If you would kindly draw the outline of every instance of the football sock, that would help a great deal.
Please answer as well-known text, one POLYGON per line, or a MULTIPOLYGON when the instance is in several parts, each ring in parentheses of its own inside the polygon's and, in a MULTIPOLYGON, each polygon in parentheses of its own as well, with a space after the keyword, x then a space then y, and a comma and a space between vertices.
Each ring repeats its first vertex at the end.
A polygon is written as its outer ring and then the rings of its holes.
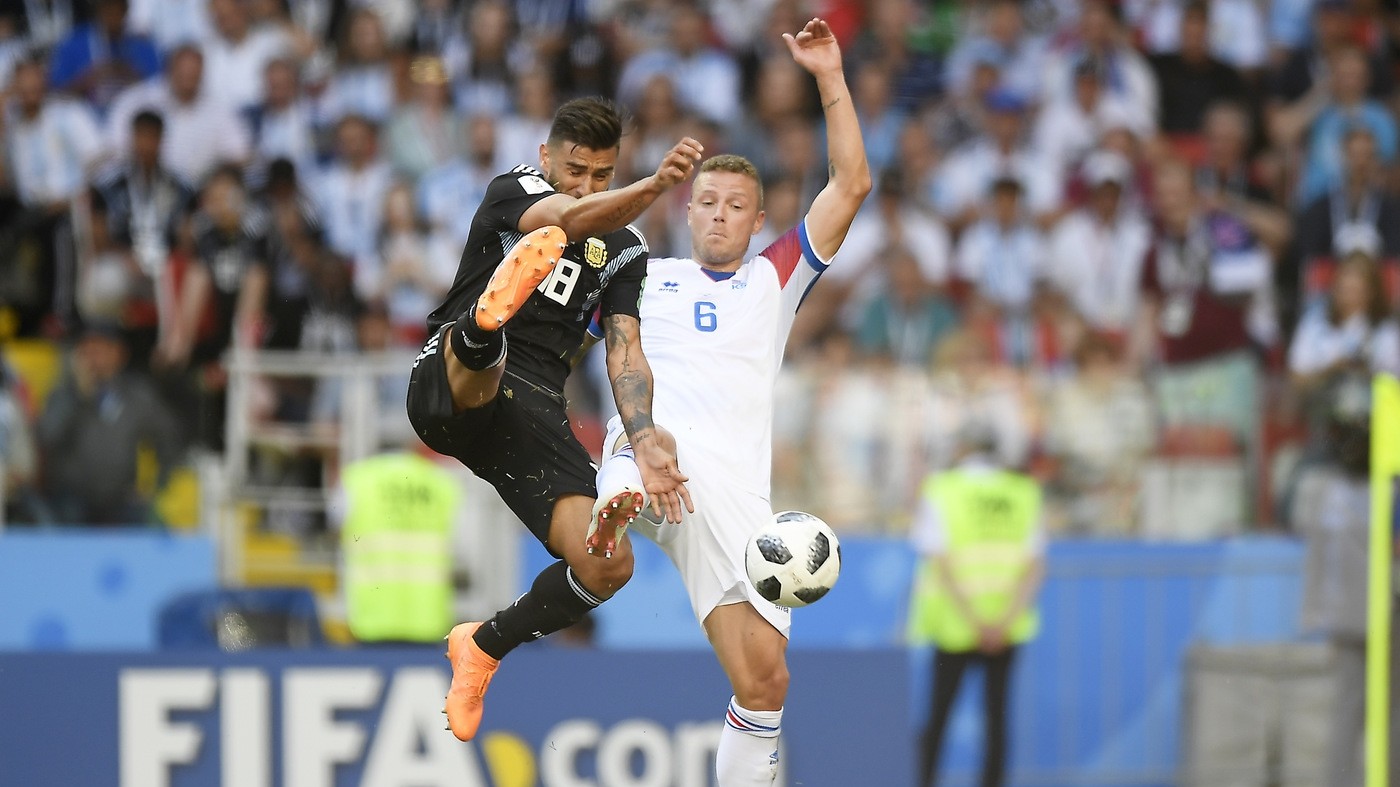
POLYGON ((782 711, 753 711, 741 707, 735 698, 731 698, 716 754, 716 771, 719 787, 768 787, 774 783, 778 770, 778 743, 782 711))
POLYGON ((449 330, 450 345, 455 356, 464 366, 473 371, 481 371, 497 365, 504 359, 506 349, 504 332, 499 330, 493 331, 483 330, 477 325, 474 316, 475 306, 456 321, 449 330))
POLYGON ((560 560, 543 570, 537 577, 529 591, 521 596, 510 606, 479 627, 473 636, 474 641, 489 656, 500 659, 524 642, 535 640, 572 625, 603 602, 585 588, 564 561, 560 560))
POLYGON ((602 462, 596 477, 596 485, 599 501, 606 501, 629 487, 639 490, 644 490, 640 471, 637 466, 632 448, 627 444, 622 449, 602 462))

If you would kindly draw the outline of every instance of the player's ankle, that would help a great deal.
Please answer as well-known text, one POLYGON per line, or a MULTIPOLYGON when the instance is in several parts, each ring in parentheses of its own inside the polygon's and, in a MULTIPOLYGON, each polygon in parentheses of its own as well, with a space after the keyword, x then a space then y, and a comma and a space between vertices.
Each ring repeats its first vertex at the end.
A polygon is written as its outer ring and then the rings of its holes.
POLYGON ((470 315, 465 315, 449 328, 449 343, 453 353, 459 362, 472 371, 480 371, 496 366, 505 359, 505 335, 499 331, 489 331, 481 329, 470 315))

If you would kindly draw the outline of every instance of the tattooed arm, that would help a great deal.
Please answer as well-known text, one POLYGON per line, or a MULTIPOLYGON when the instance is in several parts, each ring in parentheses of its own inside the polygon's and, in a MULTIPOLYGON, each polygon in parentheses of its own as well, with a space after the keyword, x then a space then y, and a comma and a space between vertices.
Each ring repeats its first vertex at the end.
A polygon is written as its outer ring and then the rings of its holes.
POLYGON ((654 512, 665 515, 669 521, 680 522, 683 505, 689 511, 694 510, 684 483, 688 479, 679 471, 674 454, 660 446, 651 414, 653 383, 652 372, 642 352, 639 321, 633 316, 615 314, 604 318, 607 366, 619 415, 625 429, 654 512))
POLYGON ((572 242, 618 230, 635 220, 663 193, 688 178, 704 150, 699 143, 688 137, 678 142, 665 156, 653 175, 619 189, 599 191, 578 199, 563 193, 550 195, 534 203, 520 217, 517 228, 522 234, 550 225, 561 227, 572 242))

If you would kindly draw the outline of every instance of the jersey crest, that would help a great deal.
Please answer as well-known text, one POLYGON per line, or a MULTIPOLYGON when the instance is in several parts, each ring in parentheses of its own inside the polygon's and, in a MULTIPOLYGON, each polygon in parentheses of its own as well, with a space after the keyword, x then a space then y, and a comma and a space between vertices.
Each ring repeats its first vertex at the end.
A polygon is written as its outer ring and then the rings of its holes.
POLYGON ((585 261, 591 266, 595 268, 601 268, 606 264, 608 255, 606 243, 602 239, 595 237, 591 237, 586 240, 584 253, 585 261))

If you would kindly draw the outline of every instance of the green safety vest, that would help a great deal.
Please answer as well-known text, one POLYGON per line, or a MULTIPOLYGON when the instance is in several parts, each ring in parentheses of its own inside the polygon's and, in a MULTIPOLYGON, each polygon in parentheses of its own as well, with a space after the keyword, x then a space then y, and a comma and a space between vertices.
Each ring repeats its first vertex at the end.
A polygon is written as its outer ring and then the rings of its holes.
POLYGON ((348 624, 353 635, 361 641, 439 641, 452 624, 454 591, 452 579, 451 532, 460 498, 458 485, 450 473, 422 456, 393 452, 353 462, 342 475, 348 509, 341 534, 348 624))
MULTIPOLYGON (((923 484, 922 495, 937 511, 946 533, 946 552, 953 575, 979 621, 1002 620, 1014 605, 1016 584, 1036 556, 1032 549, 1040 514, 1041 494, 1038 484, 1027 476, 1007 471, 972 473, 957 470, 933 476, 923 484)), ((924 560, 919 567, 910 611, 909 632, 911 642, 934 645, 948 652, 967 652, 977 648, 977 628, 961 611, 944 585, 930 561, 924 560)), ((1032 639, 1039 625, 1038 613, 1032 604, 1011 623, 1006 636, 1015 645, 1032 639)))

